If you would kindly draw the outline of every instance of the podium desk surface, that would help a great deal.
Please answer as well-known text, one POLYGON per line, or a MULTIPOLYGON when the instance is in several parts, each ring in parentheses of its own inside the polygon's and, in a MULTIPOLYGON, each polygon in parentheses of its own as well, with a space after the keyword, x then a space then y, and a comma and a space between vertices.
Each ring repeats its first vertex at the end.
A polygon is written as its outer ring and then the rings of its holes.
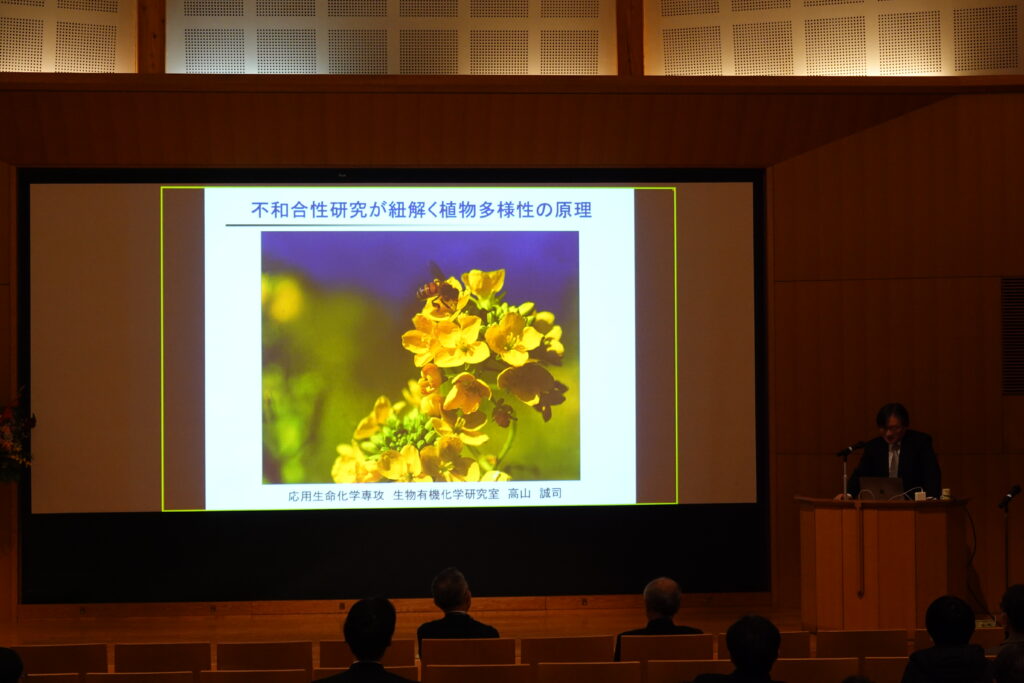
POLYGON ((911 500, 875 500, 869 499, 847 500, 840 500, 795 496, 794 500, 802 505, 818 508, 854 508, 858 507, 876 509, 949 509, 964 506, 968 503, 970 499, 934 500, 919 501, 911 500))

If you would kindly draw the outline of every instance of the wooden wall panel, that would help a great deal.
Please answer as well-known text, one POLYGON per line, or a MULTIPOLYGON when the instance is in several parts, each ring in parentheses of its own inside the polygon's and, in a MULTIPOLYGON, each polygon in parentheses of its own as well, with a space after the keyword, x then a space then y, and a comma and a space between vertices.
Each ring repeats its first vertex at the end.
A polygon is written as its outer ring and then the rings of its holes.
POLYGON ((817 149, 773 168, 777 184, 773 205, 777 242, 776 278, 784 280, 854 278, 939 277, 1021 274, 1024 260, 1010 256, 1024 251, 1024 237, 1016 227, 1024 223, 1024 203, 1015 200, 1013 188, 1024 187, 1024 166, 1018 162, 1024 145, 1024 128, 1011 122, 1024 120, 1024 95, 965 95, 912 112, 900 118, 817 149))
MULTIPOLYGON (((1010 484, 1022 480, 1020 423, 1024 417, 1024 403, 1001 395, 999 277, 1020 274, 1024 264, 1024 206, 1016 189, 1024 185, 1024 130, 1014 122, 1024 120, 1024 97, 965 95, 924 108, 773 166, 769 201, 773 241, 772 424, 775 444, 775 551, 780 558, 795 554, 799 546, 799 524, 791 495, 825 496, 838 491, 840 464, 831 454, 849 442, 874 435, 873 414, 888 399, 907 403, 915 426, 934 435, 945 484, 956 497, 968 497, 978 539, 971 583, 980 604, 995 608, 1003 589, 1003 517, 996 504, 1010 484)), ((799 579, 777 571, 775 600, 784 606, 799 601, 799 579)), ((1024 581, 1024 547, 1011 548, 1011 582, 1024 581)), ((1020 511, 1011 510, 1012 533, 1021 533, 1020 511)))

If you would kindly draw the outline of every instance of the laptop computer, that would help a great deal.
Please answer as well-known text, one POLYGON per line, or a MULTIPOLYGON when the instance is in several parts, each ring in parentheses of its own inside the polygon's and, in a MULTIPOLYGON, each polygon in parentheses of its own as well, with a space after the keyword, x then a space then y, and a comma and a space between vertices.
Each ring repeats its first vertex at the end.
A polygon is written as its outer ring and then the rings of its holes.
POLYGON ((903 482, 901 478, 878 477, 862 477, 860 480, 861 491, 858 497, 865 500, 900 500, 904 499, 904 493, 903 482))

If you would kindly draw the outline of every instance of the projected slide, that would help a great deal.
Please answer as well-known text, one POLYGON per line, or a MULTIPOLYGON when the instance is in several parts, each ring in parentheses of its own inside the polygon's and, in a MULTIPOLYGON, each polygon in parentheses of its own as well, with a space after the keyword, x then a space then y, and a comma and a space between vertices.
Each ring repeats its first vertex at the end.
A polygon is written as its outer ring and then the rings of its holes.
POLYGON ((629 188, 539 188, 394 187, 388 188, 205 188, 204 211, 205 510, 636 504, 637 500, 636 299, 634 264, 634 191, 629 188))

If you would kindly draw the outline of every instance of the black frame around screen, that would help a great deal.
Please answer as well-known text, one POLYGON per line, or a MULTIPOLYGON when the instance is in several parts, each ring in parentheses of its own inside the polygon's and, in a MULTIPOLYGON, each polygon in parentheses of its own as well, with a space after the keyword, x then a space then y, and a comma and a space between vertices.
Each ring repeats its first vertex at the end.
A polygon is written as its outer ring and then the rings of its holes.
POLYGON ((358 183, 566 183, 751 182, 754 200, 754 274, 757 503, 590 507, 406 510, 358 510, 80 514, 31 514, 30 477, 23 478, 20 489, 21 603, 60 603, 346 599, 378 594, 396 598, 427 597, 431 576, 445 566, 456 565, 467 575, 477 596, 506 596, 638 593, 652 576, 673 576, 688 593, 765 592, 771 589, 770 554, 766 329, 765 177, 762 170, 659 169, 20 169, 18 173, 18 386, 29 386, 29 226, 30 186, 39 183, 358 183))

